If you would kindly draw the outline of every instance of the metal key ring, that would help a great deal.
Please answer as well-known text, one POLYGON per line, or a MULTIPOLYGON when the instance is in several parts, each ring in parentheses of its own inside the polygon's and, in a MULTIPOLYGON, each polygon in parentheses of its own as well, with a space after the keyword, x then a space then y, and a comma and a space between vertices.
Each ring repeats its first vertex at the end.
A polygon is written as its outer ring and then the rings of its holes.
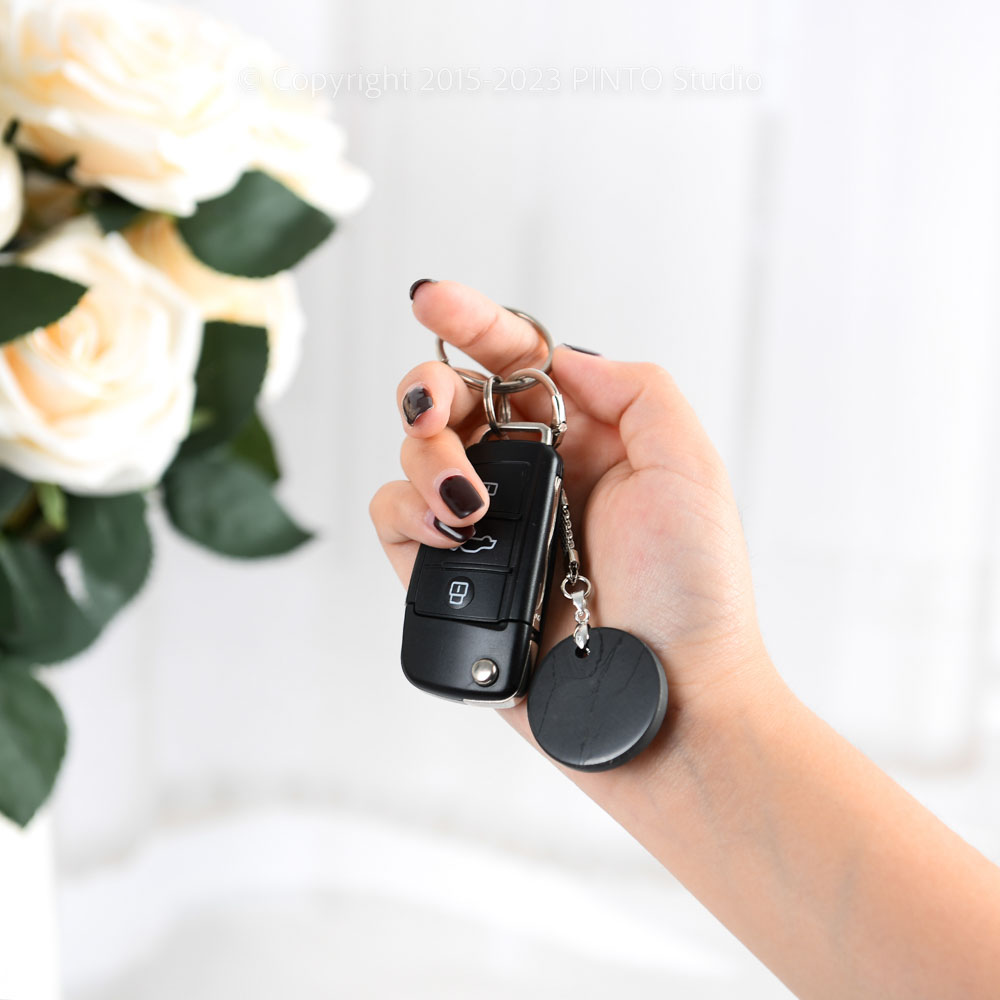
POLYGON ((571 600, 575 598, 580 597, 585 600, 591 595, 593 589, 591 581, 586 577, 581 574, 576 577, 576 583, 583 583, 583 589, 570 592, 568 589, 568 579, 563 580, 560 587, 561 591, 565 597, 571 600))
MULTIPOLYGON (((529 314, 511 307, 501 307, 530 323, 541 336, 548 350, 548 354, 544 362, 536 367, 543 372, 548 372, 551 366, 554 348, 554 342, 550 333, 539 321, 529 314)), ((494 384, 493 392, 505 395, 525 390, 535 385, 538 380, 531 376, 515 376, 508 380, 499 380, 494 384)), ((468 386, 483 391, 487 383, 488 376, 469 369, 456 367, 454 369, 468 386)), ((437 359, 453 368, 445 350, 444 341, 438 336, 437 341, 437 359)))
POLYGON ((483 393, 484 405, 488 422, 491 430, 499 436, 502 432, 499 425, 510 423, 512 416, 510 398, 509 394, 500 395, 500 416, 498 420, 495 405, 495 398, 496 386, 502 381, 498 375, 490 375, 484 379, 483 393))

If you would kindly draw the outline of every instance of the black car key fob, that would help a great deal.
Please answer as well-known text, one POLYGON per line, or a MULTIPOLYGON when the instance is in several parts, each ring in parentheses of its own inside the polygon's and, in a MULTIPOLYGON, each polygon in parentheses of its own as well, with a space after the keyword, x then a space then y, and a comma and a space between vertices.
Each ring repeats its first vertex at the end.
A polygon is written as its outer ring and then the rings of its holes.
POLYGON ((467 449, 467 455, 490 495, 488 512, 475 526, 475 535, 453 550, 420 545, 407 593, 401 657, 404 674, 414 685, 430 693, 466 703, 501 707, 516 703, 526 691, 539 642, 554 563, 554 531, 563 477, 563 460, 543 434, 543 441, 506 439, 484 440, 467 449))
MULTIPOLYGON (((513 373, 508 381, 458 370, 464 381, 482 390, 489 431, 465 453, 489 492, 490 506, 469 540, 451 550, 420 545, 407 592, 401 659, 405 676, 418 688, 459 702, 496 707, 512 705, 528 692, 526 717, 540 748, 565 766, 584 771, 602 771, 625 764, 653 744, 667 711, 668 689, 666 674, 654 650, 637 636, 618 628, 593 626, 589 602, 595 586, 582 570, 563 480, 563 464, 554 447, 567 428, 563 398, 552 379, 542 369, 528 368, 513 373), (575 606, 573 634, 552 646, 531 676, 541 637, 554 564, 554 537, 557 519, 567 569, 559 590, 575 606), (552 423, 513 422, 509 393, 542 383, 551 393, 552 423), (540 432, 541 441, 510 440, 509 432, 540 432), (501 419, 497 417, 495 394, 500 393, 501 419)), ((551 350, 551 337, 527 314, 519 314, 542 331, 551 350)), ((439 356, 447 362, 440 339, 439 356)))

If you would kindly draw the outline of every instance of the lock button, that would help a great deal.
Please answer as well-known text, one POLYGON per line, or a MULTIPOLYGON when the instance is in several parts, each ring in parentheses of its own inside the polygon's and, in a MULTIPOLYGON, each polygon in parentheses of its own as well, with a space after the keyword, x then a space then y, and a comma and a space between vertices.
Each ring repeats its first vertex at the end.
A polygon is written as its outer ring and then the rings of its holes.
POLYGON ((525 462, 507 462, 474 464, 475 470, 483 481, 489 495, 490 514, 520 514, 523 494, 530 466, 525 462))

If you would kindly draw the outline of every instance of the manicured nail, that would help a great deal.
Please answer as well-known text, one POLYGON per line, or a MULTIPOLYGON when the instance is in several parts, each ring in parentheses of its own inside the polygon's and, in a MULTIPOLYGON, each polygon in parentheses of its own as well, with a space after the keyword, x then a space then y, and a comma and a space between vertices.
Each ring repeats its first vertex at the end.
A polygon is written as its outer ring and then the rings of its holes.
POLYGON ((475 533, 475 526, 470 526, 458 528, 450 526, 442 522, 438 519, 434 518, 432 523, 437 530, 444 536, 457 543, 463 543, 469 540, 475 533))
POLYGON ((409 289, 409 299, 412 301, 417 290, 420 286, 426 283, 437 283, 436 279, 424 278, 415 280, 409 289))
POLYGON ((574 351, 589 355, 602 357, 601 353, 581 347, 568 344, 564 344, 561 346, 565 346, 574 351))
POLYGON ((467 478, 461 475, 452 475, 443 480, 439 488, 440 495, 451 511, 459 518, 465 518, 485 505, 478 492, 467 478))
POLYGON ((411 427, 419 417, 434 406, 433 399, 423 384, 419 384, 410 388, 404 395, 402 399, 402 409, 407 422, 411 427))

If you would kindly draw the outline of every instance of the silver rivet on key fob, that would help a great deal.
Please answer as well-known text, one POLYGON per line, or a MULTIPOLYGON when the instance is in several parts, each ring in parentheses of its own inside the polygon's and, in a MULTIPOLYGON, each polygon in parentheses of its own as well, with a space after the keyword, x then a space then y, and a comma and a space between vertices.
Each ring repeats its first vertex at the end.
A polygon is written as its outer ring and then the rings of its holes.
POLYGON ((486 687, 492 685, 496 680, 499 674, 499 669, 497 665, 493 660, 486 658, 481 658, 474 663, 472 667, 472 676, 474 681, 481 686, 486 687))

